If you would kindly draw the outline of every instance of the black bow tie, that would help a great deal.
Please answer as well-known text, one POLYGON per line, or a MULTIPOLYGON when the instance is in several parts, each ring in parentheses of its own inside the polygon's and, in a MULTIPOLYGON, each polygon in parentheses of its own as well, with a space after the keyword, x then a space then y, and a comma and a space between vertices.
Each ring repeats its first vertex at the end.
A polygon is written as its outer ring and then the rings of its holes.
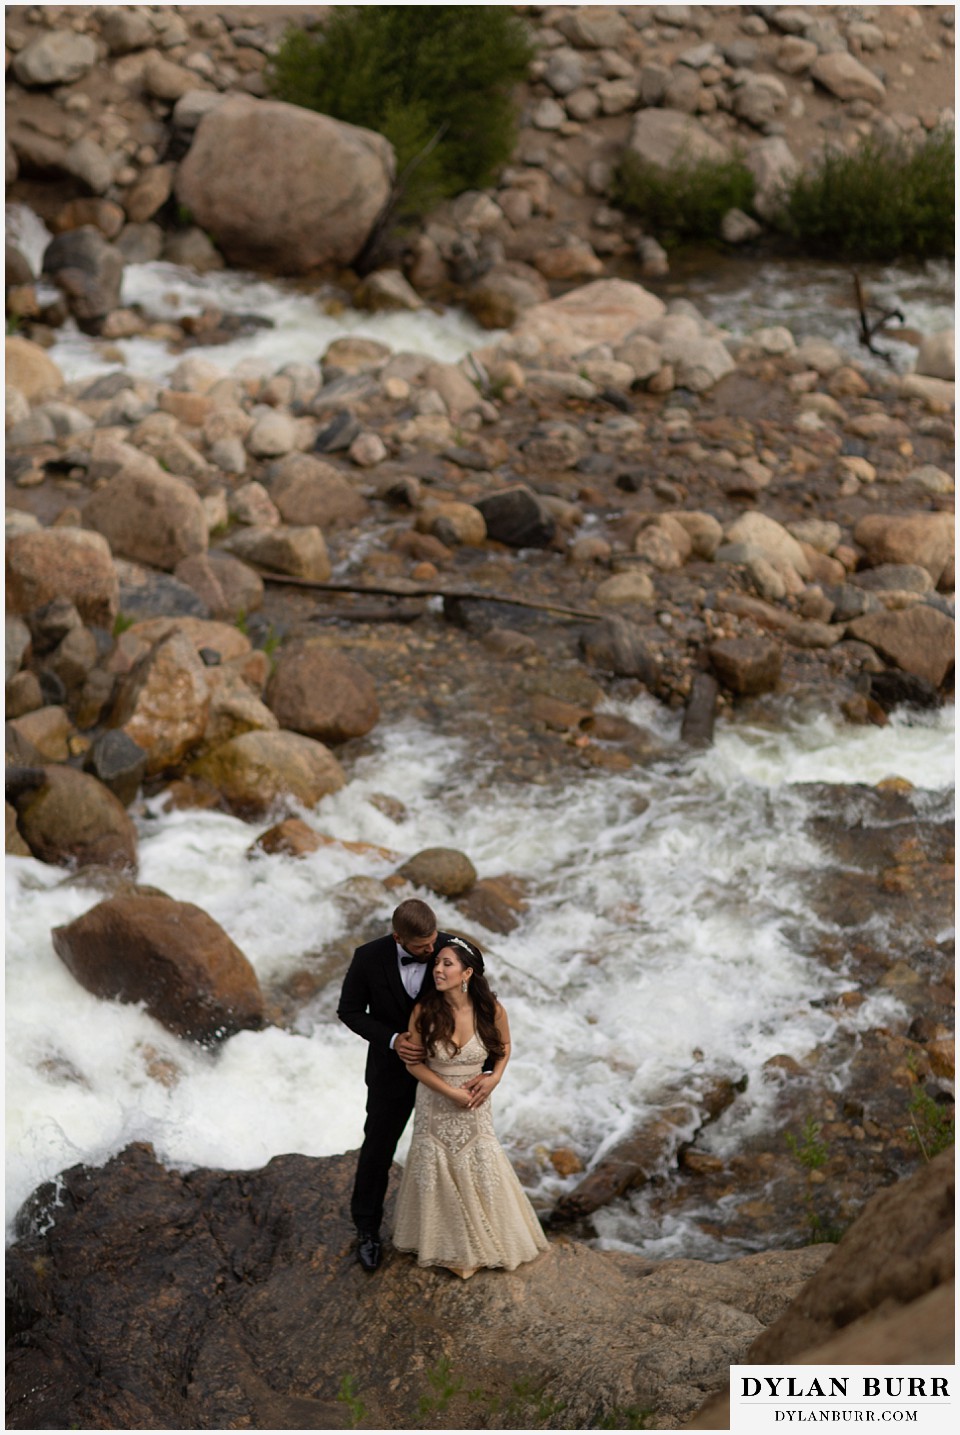
POLYGON ((420 957, 412 955, 406 954, 401 956, 401 964, 405 966, 412 964, 425 964, 431 959, 427 956, 420 957))

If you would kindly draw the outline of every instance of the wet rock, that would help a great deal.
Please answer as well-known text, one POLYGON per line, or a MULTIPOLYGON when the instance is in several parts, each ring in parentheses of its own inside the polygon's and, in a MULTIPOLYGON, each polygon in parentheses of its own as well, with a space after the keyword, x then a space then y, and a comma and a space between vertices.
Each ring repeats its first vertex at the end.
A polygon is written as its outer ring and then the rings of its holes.
POLYGON ((177 195, 233 265, 268 266, 278 273, 302 273, 324 263, 349 264, 357 257, 387 200, 394 173, 394 152, 382 136, 291 105, 270 101, 254 101, 235 94, 202 118, 177 176, 177 195))
POLYGON ((95 777, 66 766, 44 767, 44 784, 38 790, 22 794, 15 799, 19 829, 34 856, 42 861, 63 866, 99 865, 119 870, 135 870, 137 865, 137 840, 134 825, 121 802, 95 777))
POLYGON ((211 696, 203 665, 188 638, 181 633, 174 633, 157 642, 121 682, 111 716, 112 725, 119 728, 147 754, 147 773, 153 775, 177 766, 203 736, 209 713, 211 696))
POLYGON ((8 614, 5 619, 5 680, 7 684, 18 671, 29 656, 31 645, 31 631, 27 624, 20 618, 8 614))
POLYGON ((101 998, 143 1005, 149 1014, 175 1034, 191 1041, 219 1042, 243 1029, 259 1029, 264 1023, 263 1001, 256 975, 245 955, 209 915, 193 904, 162 897, 137 895, 109 898, 69 924, 53 929, 53 943, 57 954, 82 986, 101 998))
POLYGON ((124 263, 122 255, 92 226, 84 226, 55 236, 43 254, 43 273, 49 276, 65 294, 70 310, 82 326, 95 324, 120 305, 120 292, 124 263))
POLYGON ((869 614, 855 620, 847 626, 849 635, 868 644, 903 671, 939 687, 954 664, 955 625, 952 619, 926 604, 919 603, 904 610, 869 614))
POLYGON ((8 539, 6 559, 7 605, 15 612, 30 612, 57 598, 64 598, 73 603, 84 622, 112 630, 119 606, 119 585, 108 543, 101 535, 76 529, 53 528, 23 531, 8 539))
POLYGON ((281 525, 273 528, 250 528, 231 535, 224 545, 229 552, 246 563, 261 567, 275 572, 322 582, 329 581, 332 570, 323 534, 320 528, 312 526, 281 525))
POLYGON ((699 671, 694 676, 681 727, 681 738, 687 745, 696 747, 709 746, 713 739, 719 684, 711 674, 699 671))
POLYGON ((45 689, 46 684, 40 681, 41 703, 27 711, 22 717, 15 717, 11 712, 7 726, 8 733, 12 733, 40 758, 56 762, 66 761, 69 756, 69 741, 73 730, 68 711, 58 702, 50 701, 45 689))
POLYGON ((84 761, 84 768, 95 777, 127 807, 132 803, 136 796, 147 769, 147 752, 123 730, 110 730, 99 735, 94 741, 84 761))
POLYGON ((637 678, 652 691, 659 691, 662 664, 659 655, 651 649, 641 629, 621 617, 611 617, 591 627, 582 640, 583 650, 587 662, 601 670, 620 676, 637 678))
POLYGON ((572 357, 593 345, 601 343, 619 344, 627 340, 640 324, 656 320, 665 313, 664 302, 639 285, 620 280, 600 280, 572 290, 560 297, 534 306, 525 313, 515 331, 516 335, 536 338, 551 351, 572 357))
POLYGON ((908 706, 923 709, 934 709, 940 705, 940 698, 934 685, 925 679, 892 669, 870 675, 870 696, 887 714, 900 706, 908 706))
MULTIPOLYGON (((179 581, 175 576, 117 558, 115 567, 120 584, 119 607, 125 618, 136 620, 145 620, 156 617, 190 616, 202 619, 210 616, 210 611, 200 595, 190 586, 179 581)), ((196 555, 199 560, 204 555, 196 555)))
POLYGON ((399 875, 416 886, 446 897, 458 897, 471 889, 477 878, 476 870, 469 858, 458 850, 435 846, 418 852, 398 869, 399 875))
POLYGON ((359 664, 329 646, 321 639, 286 644, 281 650, 267 688, 266 700, 282 727, 328 743, 340 743, 367 733, 380 720, 374 681, 359 664))
POLYGON ((456 899, 457 908, 468 920, 494 932, 505 935, 513 931, 519 924, 526 906, 523 896, 521 883, 510 877, 481 878, 464 894, 456 899))
POLYGON ((743 696, 775 690, 779 680, 782 662, 782 653, 778 643, 765 639, 737 638, 719 640, 709 645, 707 652, 711 663, 721 683, 736 694, 743 696))
POLYGON ((539 496, 526 486, 519 485, 478 500, 475 506, 483 517, 488 537, 516 548, 541 548, 549 546, 555 532, 555 522, 548 509, 539 496))
POLYGON ((287 818, 261 834, 256 840, 251 849, 251 853, 258 851, 271 855, 298 857, 308 855, 324 845, 320 835, 300 818, 287 818))
POLYGON ((341 766, 326 747, 312 739, 290 732, 247 732, 205 754, 190 767, 192 774, 209 782, 232 810, 245 817, 260 816, 291 802, 310 809, 324 796, 343 787, 345 779, 341 766))

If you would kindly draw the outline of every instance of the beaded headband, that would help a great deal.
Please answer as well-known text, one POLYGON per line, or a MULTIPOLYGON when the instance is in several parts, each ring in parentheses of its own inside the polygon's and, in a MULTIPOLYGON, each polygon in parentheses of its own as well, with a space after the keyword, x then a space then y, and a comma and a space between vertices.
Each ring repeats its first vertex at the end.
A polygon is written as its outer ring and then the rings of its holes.
POLYGON ((460 937, 449 935, 443 945, 462 948, 470 958, 470 962, 476 972, 482 973, 484 967, 483 958, 478 948, 460 937))

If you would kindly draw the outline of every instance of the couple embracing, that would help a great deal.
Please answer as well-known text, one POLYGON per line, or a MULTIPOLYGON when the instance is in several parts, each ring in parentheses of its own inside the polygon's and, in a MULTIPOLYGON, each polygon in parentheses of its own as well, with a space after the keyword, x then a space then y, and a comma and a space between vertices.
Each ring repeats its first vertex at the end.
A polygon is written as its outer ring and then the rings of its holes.
POLYGON ((375 1271, 382 1259, 381 1222, 392 1159, 411 1112, 415 1109, 413 1137, 397 1199, 393 1243, 398 1250, 415 1252, 422 1266, 442 1266, 465 1278, 484 1266, 512 1270, 548 1247, 538 1220, 494 1133, 489 1097, 503 1076, 510 1054, 508 1016, 489 988, 479 947, 456 936, 438 932, 433 910, 419 899, 408 899, 394 910, 391 934, 357 948, 343 982, 338 1018, 369 1043, 366 1067, 367 1115, 350 1208, 358 1236, 358 1258, 365 1271, 375 1271))

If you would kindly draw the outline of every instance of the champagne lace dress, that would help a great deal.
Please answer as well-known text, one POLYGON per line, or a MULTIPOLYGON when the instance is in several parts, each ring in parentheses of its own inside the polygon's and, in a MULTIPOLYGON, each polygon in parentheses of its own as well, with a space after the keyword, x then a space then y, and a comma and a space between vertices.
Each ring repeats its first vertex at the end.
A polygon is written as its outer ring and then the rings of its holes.
MULTIPOLYGON (((441 1265, 450 1268, 494 1267, 512 1270, 547 1248, 547 1242, 534 1211, 494 1132, 490 1101, 473 1110, 462 1109, 445 1096, 420 1083, 417 1090, 412 1141, 398 1194, 393 1242, 397 1249, 416 1253, 421 1266, 441 1265)), ((475 1033, 461 1050, 444 1059, 430 1057, 428 1065, 449 1084, 459 1086, 481 1071, 487 1051, 475 1033)))

